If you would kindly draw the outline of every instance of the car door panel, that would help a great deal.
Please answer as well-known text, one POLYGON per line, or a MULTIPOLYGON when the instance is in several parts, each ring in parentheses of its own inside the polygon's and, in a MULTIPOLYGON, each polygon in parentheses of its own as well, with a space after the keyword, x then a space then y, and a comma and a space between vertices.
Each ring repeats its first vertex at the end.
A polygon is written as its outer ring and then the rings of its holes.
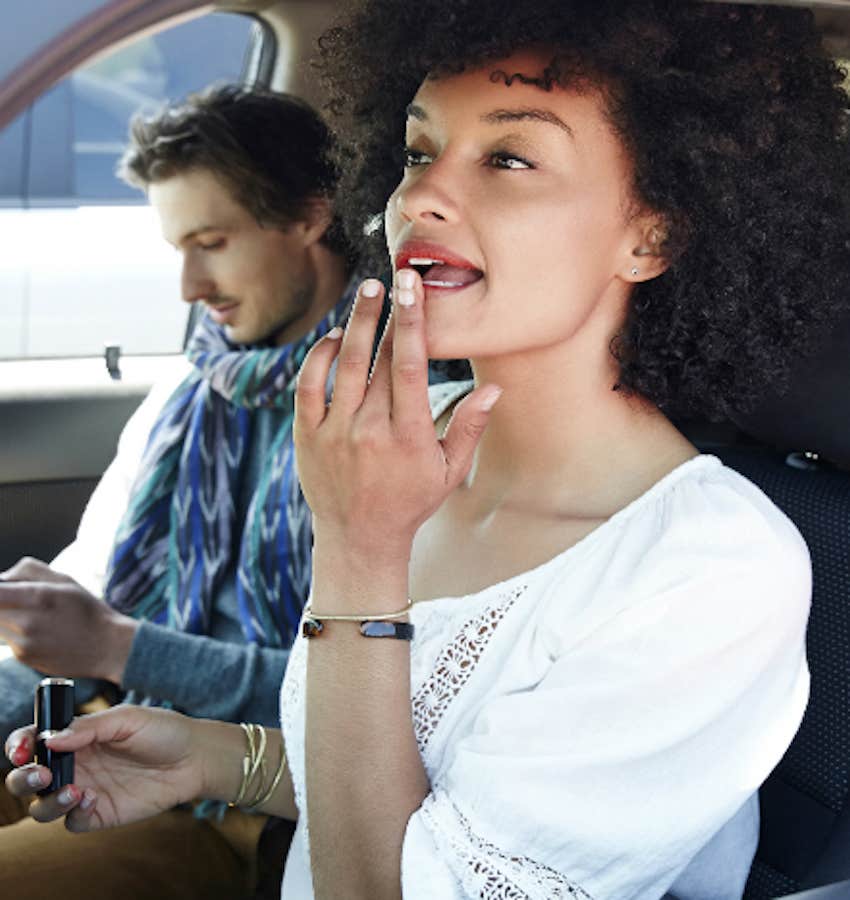
POLYGON ((48 560, 72 540, 82 511, 103 470, 113 454, 120 430, 143 396, 123 395, 110 398, 79 397, 35 402, 31 399, 0 403, 5 439, 0 446, 0 470, 3 480, 0 484, 0 569, 5 569, 21 556, 29 555, 48 560))
POLYGON ((122 379, 116 380, 109 375, 103 360, 90 358, 77 360, 34 360, 0 363, 0 419, 2 426, 0 445, 0 568, 6 568, 24 554, 49 560, 73 539, 86 500, 115 453, 121 429, 147 393, 153 382, 185 371, 187 364, 181 354, 153 357, 131 357, 121 361, 122 379))

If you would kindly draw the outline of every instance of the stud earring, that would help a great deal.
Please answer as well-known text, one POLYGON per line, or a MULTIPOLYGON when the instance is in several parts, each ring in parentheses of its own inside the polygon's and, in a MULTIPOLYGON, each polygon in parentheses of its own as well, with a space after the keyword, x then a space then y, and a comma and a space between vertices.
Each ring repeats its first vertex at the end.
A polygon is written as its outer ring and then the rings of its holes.
POLYGON ((631 272, 632 277, 639 275, 639 271, 637 267, 632 267, 631 272))

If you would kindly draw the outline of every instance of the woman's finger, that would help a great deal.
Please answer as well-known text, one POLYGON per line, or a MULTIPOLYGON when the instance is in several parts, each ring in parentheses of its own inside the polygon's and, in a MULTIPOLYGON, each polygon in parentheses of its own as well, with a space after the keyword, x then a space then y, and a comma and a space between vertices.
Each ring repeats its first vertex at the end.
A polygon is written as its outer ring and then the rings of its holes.
POLYGON ((453 488, 459 484, 469 471, 475 450, 488 423, 491 411, 501 394, 501 388, 491 384, 477 389, 464 398, 456 407, 441 440, 448 470, 447 483, 453 488))
POLYGON ((391 378, 391 368, 394 326, 394 316, 389 315, 378 349, 370 378, 369 394, 377 406, 379 405, 389 413, 392 399, 391 378))
POLYGON ((369 278, 362 283, 343 337, 337 363, 332 400, 332 409, 348 416, 358 409, 362 403, 367 389, 377 326, 381 314, 384 289, 380 280, 369 278))
POLYGON ((35 726, 27 726, 13 731, 8 737, 5 744, 5 753, 10 762, 17 767, 22 766, 31 761, 34 755, 35 737, 35 726))
POLYGON ((126 704, 121 704, 108 709, 86 715, 75 717, 65 729, 54 733, 44 740, 49 749, 61 752, 78 752, 94 744, 108 744, 127 740, 135 735, 148 722, 154 711, 126 704))
POLYGON ((76 785, 66 785, 59 790, 43 797, 38 796, 38 792, 49 787, 52 780, 50 769, 33 764, 13 770, 6 778, 6 787, 10 795, 21 799, 34 798, 29 807, 29 814, 35 820, 41 822, 49 822, 64 816, 85 802, 82 816, 87 817, 92 815, 95 796, 93 791, 83 791, 76 785))
POLYGON ((44 797, 37 797, 29 808, 29 815, 38 822, 48 822, 53 821, 66 815, 72 810, 79 805, 83 797, 83 792, 77 785, 66 785, 59 790, 44 797))
POLYGON ((326 386, 332 365, 339 351, 343 330, 337 326, 312 347, 306 356, 299 372, 295 393, 294 429, 296 433, 315 430, 324 420, 327 411, 326 402, 326 386))
POLYGON ((401 433, 409 435, 421 429, 426 434, 433 435, 433 426, 428 397, 428 361, 425 335, 423 302, 424 293, 420 276, 414 269, 403 269, 396 273, 393 314, 395 320, 391 366, 392 398, 392 416, 394 425, 401 433))
POLYGON ((25 798, 35 794, 39 791, 49 787, 52 777, 50 770, 45 767, 31 763, 15 769, 6 776, 6 788, 11 795, 20 798, 25 798))
POLYGON ((72 832, 79 833, 91 831, 93 826, 93 817, 97 809, 97 794, 91 789, 86 789, 83 792, 79 805, 73 808, 66 816, 65 823, 66 829, 72 832))

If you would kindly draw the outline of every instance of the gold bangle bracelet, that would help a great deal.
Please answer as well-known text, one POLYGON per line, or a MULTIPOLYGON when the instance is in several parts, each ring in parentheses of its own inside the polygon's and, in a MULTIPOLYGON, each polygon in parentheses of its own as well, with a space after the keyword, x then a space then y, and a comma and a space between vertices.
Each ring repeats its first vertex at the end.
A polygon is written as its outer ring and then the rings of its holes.
POLYGON ((254 810, 265 804, 273 795, 281 780, 287 761, 283 739, 281 734, 281 742, 279 763, 271 784, 267 790, 262 796, 258 796, 249 804, 244 807, 248 810, 254 810))
POLYGON ((389 620, 398 619, 408 615, 412 606, 412 601, 408 600, 407 606, 401 610, 389 613, 336 614, 331 614, 327 615, 319 613, 313 611, 311 605, 304 608, 304 617, 324 621, 339 621, 362 622, 368 620, 389 620))
POLYGON ((233 807, 241 805, 245 799, 251 785, 259 774, 259 783, 258 794, 265 782, 266 772, 266 764, 265 755, 267 744, 267 735, 264 726, 253 724, 239 723, 246 736, 247 746, 247 751, 242 761, 242 777, 240 787, 236 797, 228 806, 233 807))

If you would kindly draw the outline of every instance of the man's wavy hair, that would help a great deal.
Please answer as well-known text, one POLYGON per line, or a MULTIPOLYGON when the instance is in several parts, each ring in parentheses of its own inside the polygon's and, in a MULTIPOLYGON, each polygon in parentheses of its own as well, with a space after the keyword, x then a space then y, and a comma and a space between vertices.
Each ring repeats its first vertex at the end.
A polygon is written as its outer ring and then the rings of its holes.
MULTIPOLYGON (((229 188, 234 198, 262 225, 284 229, 290 224, 305 217, 309 203, 317 197, 334 199, 338 176, 333 158, 334 142, 330 130, 319 114, 307 103, 292 95, 223 84, 193 95, 178 103, 168 104, 153 115, 137 114, 130 123, 130 142, 118 166, 118 177, 145 191, 150 184, 193 169, 208 169, 229 188)), ((351 249, 337 216, 321 240, 328 248, 352 260, 351 249)))
POLYGON ((543 72, 514 73, 548 91, 553 87, 600 88, 611 124, 633 160, 633 200, 662 216, 667 231, 662 250, 670 264, 666 274, 635 288, 625 326, 611 347, 621 367, 618 388, 641 393, 667 411, 720 418, 752 406, 767 386, 781 391, 787 383, 789 364, 798 354, 813 351, 825 326, 850 308, 850 153, 844 72, 825 54, 809 11, 665 0, 416 0, 362 0, 341 24, 322 36, 317 63, 329 92, 329 110, 339 131, 349 139, 340 189, 340 211, 351 239, 362 243, 371 266, 387 268, 383 228, 364 238, 364 226, 377 222, 401 174, 405 109, 424 77, 442 77, 504 58, 519 48, 541 46, 552 58, 543 72))

